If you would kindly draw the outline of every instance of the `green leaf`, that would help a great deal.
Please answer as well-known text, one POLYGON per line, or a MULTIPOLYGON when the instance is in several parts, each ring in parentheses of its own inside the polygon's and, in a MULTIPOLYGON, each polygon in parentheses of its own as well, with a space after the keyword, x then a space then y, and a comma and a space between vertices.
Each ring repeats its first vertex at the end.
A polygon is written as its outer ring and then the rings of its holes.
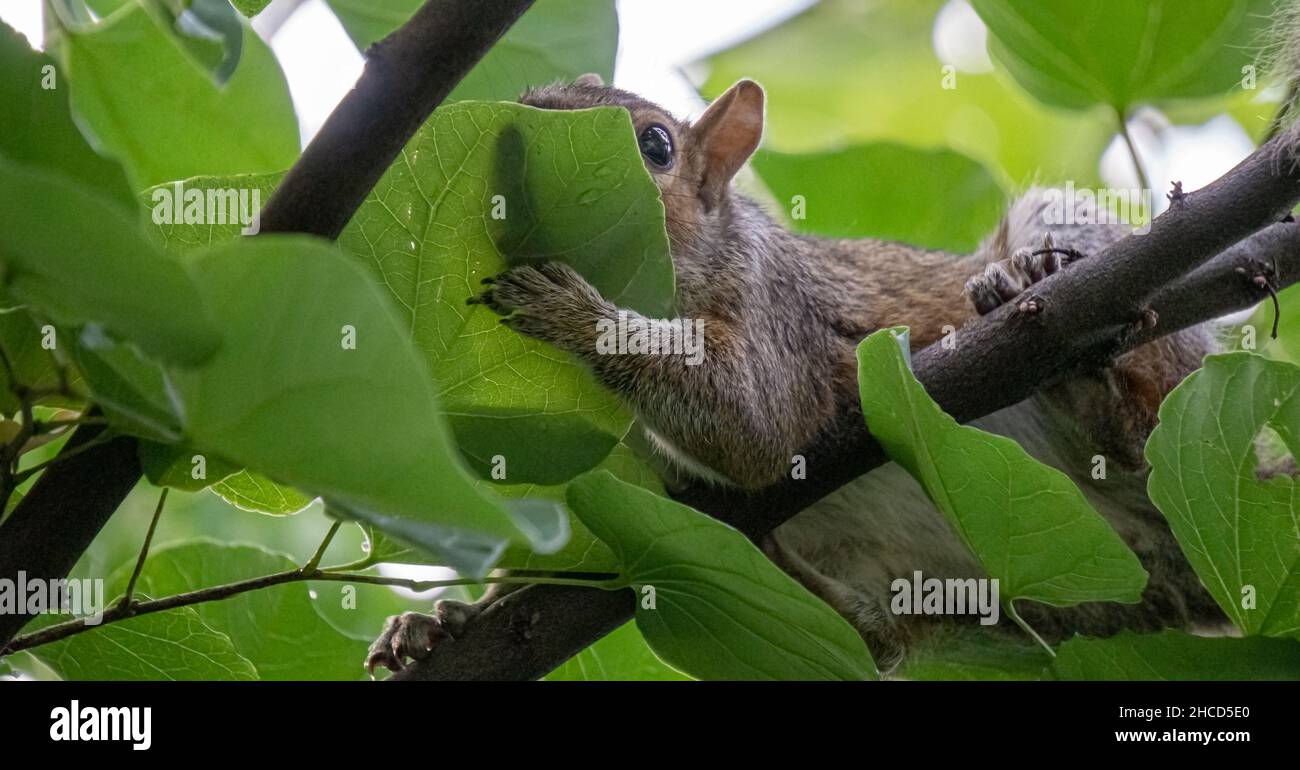
POLYGON ((334 513, 369 522, 427 550, 463 572, 479 575, 487 570, 508 541, 529 542, 540 551, 552 550, 564 543, 561 511, 551 510, 558 536, 520 517, 513 520, 496 500, 479 490, 460 465, 444 429, 432 384, 392 307, 357 266, 322 241, 305 237, 267 234, 187 253, 188 265, 227 342, 200 370, 168 372, 172 392, 179 405, 187 442, 326 500, 334 513), (345 326, 356 331, 355 347, 344 345, 345 326))
MULTIPOLYGON (((538 3, 525 13, 490 50, 449 96, 449 101, 470 100, 516 100, 527 88, 561 80, 569 81, 587 72, 599 73, 606 82, 612 80, 618 36, 618 23, 613 0, 566 0, 562 2, 538 3)), ((422 0, 326 0, 358 48, 364 50, 406 22, 422 4, 422 0)))
POLYGON ((905 353, 906 335, 887 329, 872 334, 858 346, 860 394, 865 421, 890 458, 914 476, 990 576, 998 580, 1003 604, 1010 608, 1013 599, 1030 599, 1061 607, 1088 601, 1139 602, 1147 577, 1138 560, 1109 525, 1091 507, 1075 484, 1064 474, 1031 458, 1014 440, 958 424, 931 400, 912 372, 905 353))
POLYGON ((53 59, 30 48, 26 40, 8 25, 0 23, 0 108, 5 115, 4 131, 0 131, 0 154, 14 161, 65 175, 119 205, 132 209, 137 205, 122 168, 119 164, 96 153, 87 142, 73 121, 68 102, 69 85, 53 59))
POLYGON ((102 408, 108 421, 119 430, 154 441, 172 443, 183 439, 180 418, 167 394, 162 370, 157 363, 143 358, 127 344, 89 350, 85 345, 74 344, 70 347, 73 361, 93 395, 95 403, 102 408))
POLYGON ((310 505, 313 499, 290 487, 278 484, 257 473, 246 470, 212 455, 185 446, 167 445, 145 440, 141 442, 138 452, 145 475, 152 484, 194 492, 209 488, 217 495, 236 507, 246 511, 275 515, 297 514, 310 505), (203 478, 194 478, 198 467, 196 461, 200 456, 203 460, 203 478))
POLYGON ((146 440, 140 442, 137 452, 145 477, 156 486, 164 486, 192 492, 200 491, 239 471, 239 467, 212 455, 186 446, 168 445, 146 440), (202 477, 195 478, 201 467, 202 477))
POLYGON ((843 238, 875 237, 936 249, 970 253, 998 224, 1006 197, 996 180, 979 163, 951 150, 922 150, 891 143, 875 143, 801 156, 761 150, 754 158, 753 167, 784 208, 792 209, 794 196, 803 196, 804 217, 790 219, 796 231, 843 238))
POLYGON ((358 256, 391 292, 439 384, 439 395, 459 437, 475 430, 474 453, 505 455, 512 480, 551 483, 589 469, 596 453, 581 449, 594 428, 617 438, 625 432, 631 420, 616 398, 596 385, 582 366, 546 345, 513 333, 485 306, 464 303, 482 290, 481 280, 520 262, 557 259, 572 265, 610 301, 654 317, 667 317, 672 305, 673 279, 660 197, 637 152, 628 113, 614 108, 574 112, 551 112, 515 105, 474 103, 438 110, 371 194, 377 205, 364 205, 340 238, 342 249, 358 256), (551 462, 552 471, 531 478, 522 472, 538 466, 537 457, 551 462), (494 219, 491 213, 494 195, 504 196, 505 219, 494 219))
POLYGON ((127 210, 96 195, 69 178, 0 160, 0 210, 16 213, 0 218, 0 259, 6 292, 53 322, 82 329, 83 344, 100 341, 107 335, 131 342, 150 355, 190 366, 208 358, 221 342, 220 334, 206 316, 193 284, 178 264, 160 252, 143 234, 127 210))
POLYGON ((1068 4, 1021 0, 970 0, 991 33, 991 53, 1027 91, 1046 104, 1077 109, 1103 103, 1124 112, 1135 105, 1166 100, 1219 96, 1239 87, 1245 66, 1254 64, 1260 43, 1269 28, 1273 0, 1202 0, 1193 4, 1171 0, 1080 0, 1068 4))
POLYGON ((159 17, 168 23, 173 39, 180 44, 193 60, 201 66, 218 85, 224 85, 236 70, 243 53, 244 24, 229 0, 181 0, 184 6, 176 8, 163 4, 152 6, 159 17))
MULTIPOLYGON (((51 351, 41 345, 46 336, 31 315, 21 308, 9 310, 0 310, 0 345, 12 368, 18 384, 31 389, 55 388, 60 385, 59 366, 51 351)), ((0 414, 10 417, 19 411, 21 404, 13 390, 14 385, 4 367, 0 367, 0 414)))
MULTIPOLYGON (((226 634, 263 680, 354 680, 364 678, 361 664, 368 644, 339 633, 322 617, 306 583, 296 582, 244 592, 223 600, 193 605, 207 626, 226 634)), ((171 545, 151 553, 138 585, 146 594, 158 597, 169 596, 296 569, 296 564, 290 558, 250 545, 231 545, 202 540, 171 545)), ((131 565, 125 565, 113 578, 114 586, 123 587, 131 565)))
POLYGON ((742 533, 695 510, 619 480, 606 471, 594 471, 569 484, 568 505, 585 525, 615 552, 622 578, 638 592, 636 623, 655 653, 672 667, 701 679, 875 679, 874 665, 862 639, 843 618, 774 565, 742 533))
POLYGON ((597 466, 618 443, 618 439, 577 414, 555 414, 539 419, 535 412, 509 409, 492 414, 449 414, 448 419, 458 447, 468 466, 481 478, 507 484, 518 481, 541 485, 563 484, 577 474, 597 466), (514 451, 514 447, 541 447, 550 445, 554 450, 549 453, 534 451, 514 451), (497 480, 496 471, 505 475, 497 480))
POLYGON ((963 629, 934 635, 910 652, 893 678, 908 680, 971 681, 1035 681, 1043 678, 1044 671, 1051 665, 1052 658, 1042 646, 1035 643, 1026 643, 1009 637, 997 630, 979 632, 967 629, 963 629))
MULTIPOLYGON (((1080 187, 1099 183, 1098 159, 1114 135, 1113 115, 1057 111, 1044 107, 998 72, 954 71, 953 88, 945 88, 945 60, 940 59, 934 44, 936 15, 950 0, 823 0, 801 14, 707 60, 708 78, 701 91, 714 99, 741 76, 756 79, 769 93, 764 147, 785 152, 804 153, 870 142, 892 142, 927 148, 951 147, 1004 176, 1012 188, 1029 184, 1051 184, 1071 180, 1080 187)), ((910 201, 921 208, 931 202, 928 194, 910 201)))
POLYGON ((212 491, 233 505, 243 510, 274 515, 284 515, 298 513, 310 505, 314 499, 290 487, 278 484, 259 474, 242 469, 212 485, 212 491))
MULTIPOLYGON (((465 103, 437 110, 377 185, 339 238, 339 247, 371 272, 402 313, 402 324, 423 353, 445 411, 470 463, 483 474, 496 454, 505 457, 509 482, 554 484, 589 470, 627 429, 632 419, 614 396, 596 384, 583 366, 548 345, 511 333, 487 307, 464 304, 483 290, 481 280, 522 261, 556 259, 573 265, 610 301, 656 318, 670 315, 673 297, 673 272, 658 190, 643 167, 626 110, 610 108, 579 111, 546 111, 510 104, 465 103), (493 219, 496 195, 504 196, 505 220, 493 219)), ((172 224, 158 228, 168 250, 183 250, 234 236, 240 225, 172 224)), ((279 180, 273 175, 188 179, 186 189, 256 189, 266 201, 279 180)))
POLYGON ((31 653, 68 680, 112 680, 117 681, 150 680, 186 681, 193 680, 256 680, 259 672, 227 635, 210 627, 192 607, 184 607, 169 611, 150 614, 110 624, 32 649, 31 653))
POLYGON ((105 150, 128 166, 134 189, 202 174, 231 174, 288 169, 299 152, 298 130, 286 82, 269 48, 245 25, 239 69, 220 87, 183 49, 174 36, 138 4, 133 3, 113 13, 102 22, 84 30, 69 30, 65 38, 73 108, 105 150))
POLYGON ((230 0, 231 4, 242 14, 250 19, 257 15, 269 5, 272 0, 230 0))
POLYGON ((683 681, 691 679, 666 665, 656 657, 633 622, 628 622, 568 660, 545 677, 545 681, 683 681))
MULTIPOLYGON (((617 573, 618 564, 611 550, 588 530, 576 516, 568 513, 570 535, 562 548, 553 553, 539 553, 524 545, 510 545, 497 563, 499 569, 602 573, 617 573)), ((666 494, 656 473, 629 445, 630 435, 617 445, 596 468, 608 471, 618 478, 662 496, 666 494)), ((369 551, 377 562, 428 564, 428 558, 377 533, 371 533, 369 551)), ((535 484, 493 485, 492 490, 508 498, 552 500, 562 504, 566 499, 568 485, 542 486, 535 484)))
MULTIPOLYGON (((597 539, 579 518, 569 513, 570 537, 562 549, 550 554, 541 554, 519 546, 509 547, 498 565, 504 569, 613 573, 618 571, 618 563, 613 553, 606 544, 597 539)), ((596 468, 609 472, 622 481, 633 484, 661 497, 667 496, 661 482, 654 472, 628 444, 630 437, 625 437, 604 459, 596 468)), ((547 487, 529 484, 499 488, 504 495, 566 501, 568 485, 547 487)))
POLYGON ((1074 638, 1059 647, 1052 669, 1059 678, 1068 680, 1213 681, 1270 680, 1300 680, 1300 644, 1289 640, 1258 638, 1211 638, 1192 636, 1176 630, 1168 630, 1155 634, 1136 634, 1128 631, 1107 639, 1074 638))
POLYGON ((1262 481, 1256 479, 1255 439, 1263 429, 1271 429, 1294 457, 1300 454, 1300 367, 1242 351, 1207 357, 1203 368, 1189 376, 1162 402, 1158 425, 1147 442, 1146 457, 1152 468, 1147 492, 1168 521, 1182 549, 1204 585, 1230 619, 1246 634, 1300 636, 1300 511, 1295 480, 1282 474, 1262 481))

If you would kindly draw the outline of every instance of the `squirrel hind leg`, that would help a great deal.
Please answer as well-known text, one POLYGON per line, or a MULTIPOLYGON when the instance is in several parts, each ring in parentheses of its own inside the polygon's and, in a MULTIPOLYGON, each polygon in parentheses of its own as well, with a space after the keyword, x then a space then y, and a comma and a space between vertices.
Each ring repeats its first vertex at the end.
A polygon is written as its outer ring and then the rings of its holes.
POLYGON ((761 543, 762 550, 775 564, 846 619, 863 638, 879 671, 886 675, 895 670, 904 659, 909 646, 907 638, 900 627, 887 612, 885 604, 821 572, 793 550, 782 545, 776 535, 769 533, 761 543))

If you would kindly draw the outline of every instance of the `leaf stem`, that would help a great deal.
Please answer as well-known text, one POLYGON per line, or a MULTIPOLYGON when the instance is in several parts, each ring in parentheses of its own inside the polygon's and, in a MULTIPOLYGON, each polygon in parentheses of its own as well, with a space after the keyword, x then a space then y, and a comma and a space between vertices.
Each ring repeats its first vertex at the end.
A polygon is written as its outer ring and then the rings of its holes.
POLYGON ((1152 190, 1148 177, 1142 163, 1135 143, 1128 129, 1127 122, 1127 116, 1123 109, 1116 107, 1115 111, 1119 132, 1126 145, 1142 190, 1147 191, 1152 190))
POLYGON ((129 606, 133 598, 135 588, 148 556, 157 525, 165 505, 170 488, 164 487, 161 492, 159 499, 147 530, 138 558, 123 595, 118 601, 116 605, 129 606))
POLYGON ((325 553, 342 524, 342 520, 335 520, 314 554, 305 565, 301 568, 304 573, 315 573, 325 553))
POLYGON ((1005 604, 1005 610, 1015 623, 1031 637, 1036 642, 1044 648, 1053 659, 1056 657, 1056 652, 1029 624, 1020 617, 1016 611, 1012 600, 1008 600, 1005 604))

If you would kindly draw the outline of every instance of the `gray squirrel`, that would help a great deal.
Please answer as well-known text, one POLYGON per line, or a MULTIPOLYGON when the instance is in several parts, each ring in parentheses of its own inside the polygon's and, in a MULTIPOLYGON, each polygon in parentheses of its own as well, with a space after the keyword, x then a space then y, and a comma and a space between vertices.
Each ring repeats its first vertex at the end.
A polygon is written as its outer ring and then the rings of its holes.
MULTIPOLYGON (((1072 255, 1094 255, 1132 230, 1122 225, 1045 224, 1046 190, 1032 189, 1012 203, 1002 222, 971 256, 957 256, 874 239, 829 239, 791 233, 731 186, 732 180, 761 142, 765 93, 755 81, 741 80, 714 101, 694 124, 678 120, 656 105, 587 74, 574 82, 531 89, 520 99, 525 105, 566 110, 613 105, 629 111, 645 163, 661 191, 677 284, 676 308, 680 318, 704 320, 704 361, 693 366, 681 355, 600 355, 597 350, 600 321, 615 319, 620 310, 564 263, 515 267, 491 280, 478 300, 500 314, 510 328, 572 354, 634 410, 650 441, 683 473, 750 489, 765 487, 789 474, 792 460, 845 412, 860 411, 855 346, 873 330, 906 324, 917 351, 969 319, 1015 299, 1029 285, 1067 267, 1072 255)), ((1047 640, 1159 628, 1224 629, 1227 621, 1188 564, 1164 519, 1146 497, 1143 448, 1163 397, 1217 348, 1213 333, 1205 325, 1173 334, 1122 355, 1102 370, 1081 373, 974 425, 1013 438, 1039 460, 1066 472, 1136 554, 1151 577, 1140 604, 1090 603, 1062 609, 1027 601, 1018 606, 1022 619, 1047 640), (1106 480, 1092 479, 1093 457, 1100 454, 1110 462, 1106 480)), ((919 571, 929 578, 985 578, 982 569, 910 475, 890 463, 844 487, 779 527, 762 544, 775 562, 843 615, 861 633, 882 671, 891 669, 930 632, 970 618, 891 613, 891 583, 919 571)), ((408 613, 391 618, 371 649, 366 665, 401 670, 407 657, 419 659, 458 630, 502 590, 497 588, 476 605, 440 601, 434 615, 408 613)), ((670 336, 683 326, 647 319, 670 336)))

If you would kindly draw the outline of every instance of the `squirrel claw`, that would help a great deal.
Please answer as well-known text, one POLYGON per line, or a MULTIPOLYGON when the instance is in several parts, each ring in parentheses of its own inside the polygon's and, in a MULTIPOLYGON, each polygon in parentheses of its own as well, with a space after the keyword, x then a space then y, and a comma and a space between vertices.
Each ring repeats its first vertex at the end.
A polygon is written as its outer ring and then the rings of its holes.
POLYGON ((401 615, 389 617, 379 637, 371 644, 364 665, 373 681, 375 668, 381 665, 393 673, 406 669, 406 658, 423 660, 442 642, 453 637, 438 616, 406 611, 401 615))
MULTIPOLYGON (((1057 247, 1051 233, 1044 233, 1041 249, 1023 248, 1017 250, 1007 259, 990 263, 982 271, 967 282, 965 289, 978 314, 986 315, 1001 306, 1016 300, 1030 287, 1059 272, 1071 262, 1084 258, 1084 254, 1074 249, 1057 247)), ((1040 297, 1022 298, 1014 307, 1019 313, 1032 316, 1042 313, 1046 305, 1040 297)))

